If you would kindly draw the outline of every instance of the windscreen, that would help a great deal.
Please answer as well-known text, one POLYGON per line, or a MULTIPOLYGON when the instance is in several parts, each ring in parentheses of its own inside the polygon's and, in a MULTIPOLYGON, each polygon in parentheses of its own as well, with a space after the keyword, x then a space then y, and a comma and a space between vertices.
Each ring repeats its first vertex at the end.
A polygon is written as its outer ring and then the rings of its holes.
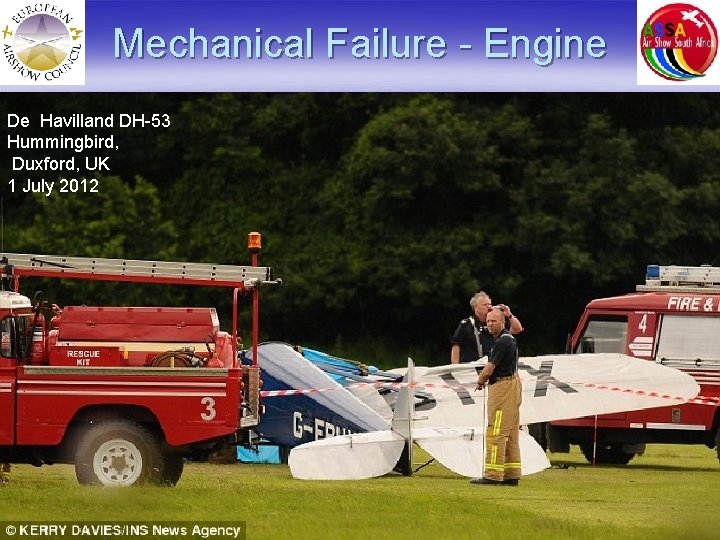
POLYGON ((657 359, 680 360, 720 360, 720 317, 694 316, 667 315, 662 318, 657 353, 657 359))
POLYGON ((594 315, 589 318, 587 325, 573 352, 580 353, 615 353, 624 354, 625 350, 627 333, 627 316, 594 315))

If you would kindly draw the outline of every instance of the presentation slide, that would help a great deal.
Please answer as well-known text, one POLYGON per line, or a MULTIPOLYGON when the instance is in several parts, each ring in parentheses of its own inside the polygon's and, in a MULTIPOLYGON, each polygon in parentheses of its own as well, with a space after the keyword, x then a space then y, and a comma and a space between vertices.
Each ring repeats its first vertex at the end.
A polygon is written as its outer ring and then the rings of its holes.
POLYGON ((0 0, 0 285, 0 537, 95 538, 328 538, 605 537, 709 538, 717 529, 718 491, 707 478, 718 457, 718 349, 720 212, 720 1, 705 0, 0 0), (662 370, 668 360, 684 367, 683 392, 662 386, 663 377, 633 378, 620 368, 607 380, 586 380, 582 365, 559 375, 550 360, 523 363, 533 383, 569 393, 589 386, 666 399, 631 414, 572 405, 511 437, 520 448, 505 461, 477 446, 489 432, 487 398, 498 381, 516 384, 518 365, 469 383, 456 378, 458 363, 485 361, 504 331, 513 335, 516 357, 613 355, 662 370), (432 451, 458 467, 445 468, 413 443, 411 415, 417 413, 442 441, 432 451), (686 268, 678 279, 657 279, 658 297, 629 297, 646 279, 648 268, 686 268), (425 388, 401 378, 415 368, 419 378, 445 367, 425 388), (414 387, 399 408, 393 398, 402 384, 414 387), (466 412, 465 424, 447 425, 457 409, 466 412), (560 471, 554 464, 569 452, 571 462, 560 471))

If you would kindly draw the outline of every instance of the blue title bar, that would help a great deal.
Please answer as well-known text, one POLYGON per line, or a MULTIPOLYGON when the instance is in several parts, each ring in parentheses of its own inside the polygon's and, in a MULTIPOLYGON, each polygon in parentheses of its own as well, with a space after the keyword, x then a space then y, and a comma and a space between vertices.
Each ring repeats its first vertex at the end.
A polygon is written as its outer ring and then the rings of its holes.
POLYGON ((2 11, 4 58, 0 59, 3 89, 103 91, 606 91, 716 91, 720 86, 720 61, 714 61, 720 15, 714 1, 702 0, 663 13, 663 6, 680 5, 654 0, 387 0, 326 1, 132 0, 57 0, 54 4, 4 0, 2 11), (658 57, 656 64, 680 49, 685 53, 676 56, 689 62, 676 78, 672 67, 653 66, 653 57, 658 57))

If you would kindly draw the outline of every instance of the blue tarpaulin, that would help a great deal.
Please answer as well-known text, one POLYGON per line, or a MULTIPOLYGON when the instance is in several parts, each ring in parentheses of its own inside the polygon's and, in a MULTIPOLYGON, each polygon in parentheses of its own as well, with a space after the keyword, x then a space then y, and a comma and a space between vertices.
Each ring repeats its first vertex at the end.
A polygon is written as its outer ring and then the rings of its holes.
POLYGON ((240 446, 237 447, 237 455, 239 461, 247 463, 256 463, 277 464, 281 463, 280 458, 279 447, 275 445, 260 445, 255 448, 247 448, 240 446))

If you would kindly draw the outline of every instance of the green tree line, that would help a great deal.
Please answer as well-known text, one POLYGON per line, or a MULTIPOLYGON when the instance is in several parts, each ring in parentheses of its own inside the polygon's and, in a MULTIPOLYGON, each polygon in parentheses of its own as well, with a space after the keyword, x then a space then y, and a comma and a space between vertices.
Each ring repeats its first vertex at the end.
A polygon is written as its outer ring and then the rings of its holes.
MULTIPOLYGON (((42 95, 5 94, 0 100, 2 114, 107 115, 169 113, 171 127, 102 130, 4 129, 7 135, 114 134, 119 151, 110 153, 111 171, 101 178, 98 194, 10 194, 7 180, 39 175, 11 170, 11 156, 31 154, 8 149, 3 171, 3 245, 5 251, 246 264, 245 234, 256 229, 264 235, 262 263, 273 267, 285 283, 283 288, 262 290, 262 337, 298 343, 385 366, 400 366, 408 354, 424 365, 449 362, 449 338, 461 317, 469 313, 468 299, 476 290, 487 290, 495 301, 509 304, 527 327, 519 339, 523 355, 560 352, 585 304, 593 298, 632 292, 650 263, 695 265, 720 262, 720 101, 717 94, 312 94, 64 94, 42 95)), ((58 282, 40 284, 61 303, 169 305, 214 305, 228 322, 230 295, 216 290, 58 282)), ((32 157, 49 155, 67 158, 68 151, 32 151, 32 157)))

